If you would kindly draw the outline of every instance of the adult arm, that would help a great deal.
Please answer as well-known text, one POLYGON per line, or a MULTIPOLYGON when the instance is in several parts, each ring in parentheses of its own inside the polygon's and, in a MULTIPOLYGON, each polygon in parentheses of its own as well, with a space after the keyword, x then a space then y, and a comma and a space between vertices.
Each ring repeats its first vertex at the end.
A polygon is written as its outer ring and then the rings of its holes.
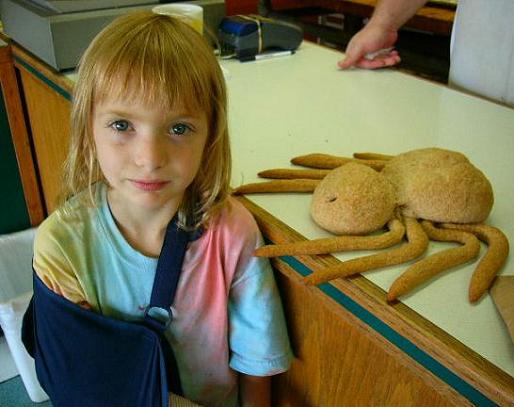
POLYGON ((428 0, 380 0, 377 4, 370 20, 360 31, 353 36, 346 49, 346 58, 338 62, 339 68, 346 69, 354 66, 362 68, 373 69, 394 65, 400 62, 400 58, 396 50, 390 51, 370 59, 366 58, 367 55, 393 46, 397 39, 398 35, 398 29, 414 15, 418 9, 425 4, 428 0))
POLYGON ((271 404, 271 382, 270 377, 262 377, 247 375, 241 373, 239 383, 240 388, 239 392, 240 400, 240 405, 243 407, 269 407, 271 404))

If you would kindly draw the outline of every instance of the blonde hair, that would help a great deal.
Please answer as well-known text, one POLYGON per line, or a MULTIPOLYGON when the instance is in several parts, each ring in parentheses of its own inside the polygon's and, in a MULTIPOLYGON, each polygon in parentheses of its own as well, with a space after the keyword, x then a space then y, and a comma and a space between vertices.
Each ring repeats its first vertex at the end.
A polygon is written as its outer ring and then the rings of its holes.
POLYGON ((61 203, 66 203, 71 197, 77 195, 94 206, 92 185, 103 178, 97 161, 92 131, 92 118, 93 104, 106 98, 136 98, 148 104, 164 104, 168 109, 180 103, 191 109, 200 109, 206 113, 209 125, 209 133, 198 173, 186 192, 178 212, 181 227, 197 227, 205 224, 224 202, 229 192, 231 161, 227 122, 227 99, 224 78, 212 48, 195 30, 177 19, 148 12, 138 12, 125 15, 112 22, 97 35, 83 55, 79 64, 78 77, 74 90, 71 114, 71 137, 68 155, 64 168, 61 203), (78 195, 86 187, 90 193, 78 195))

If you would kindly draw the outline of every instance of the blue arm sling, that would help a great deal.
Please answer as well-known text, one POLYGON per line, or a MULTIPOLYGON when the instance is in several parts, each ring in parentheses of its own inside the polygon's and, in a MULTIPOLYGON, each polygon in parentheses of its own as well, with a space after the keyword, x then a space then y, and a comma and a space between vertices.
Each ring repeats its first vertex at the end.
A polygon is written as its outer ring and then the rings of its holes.
POLYGON ((98 407, 124 406, 151 407, 168 406, 168 390, 181 395, 180 379, 172 349, 163 334, 171 320, 171 305, 174 297, 188 242, 194 237, 178 227, 175 217, 168 226, 159 258, 149 306, 142 322, 127 322, 104 316, 83 308, 54 293, 34 274, 34 294, 24 317, 22 332, 23 341, 29 353, 34 357, 38 379, 55 407, 93 406, 98 407), (170 317, 166 320, 152 317, 154 308, 165 310, 170 317))

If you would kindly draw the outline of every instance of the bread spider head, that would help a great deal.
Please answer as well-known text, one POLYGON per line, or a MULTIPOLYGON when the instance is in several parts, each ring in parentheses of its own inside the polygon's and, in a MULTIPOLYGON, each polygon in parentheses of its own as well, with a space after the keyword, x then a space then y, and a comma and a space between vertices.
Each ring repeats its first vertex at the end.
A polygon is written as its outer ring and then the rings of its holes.
POLYGON ((393 185, 382 174, 367 166, 356 163, 348 163, 331 171, 318 185, 314 190, 310 209, 310 213, 314 221, 322 228, 335 234, 367 234, 382 228, 392 217, 397 204, 397 200, 393 185))

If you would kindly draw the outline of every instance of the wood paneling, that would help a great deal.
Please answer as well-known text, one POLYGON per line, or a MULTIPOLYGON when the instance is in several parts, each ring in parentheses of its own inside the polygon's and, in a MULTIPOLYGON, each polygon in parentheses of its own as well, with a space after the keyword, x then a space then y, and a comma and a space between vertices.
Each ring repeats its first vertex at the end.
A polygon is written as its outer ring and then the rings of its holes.
POLYGON ((36 162, 40 176, 44 199, 49 214, 56 208, 58 195, 60 190, 61 174, 61 167, 65 159, 69 134, 69 116, 70 102, 26 69, 21 66, 20 71, 27 107, 35 152, 37 158, 36 162))
POLYGON ((0 77, 2 90, 6 107, 12 139, 18 163, 19 171, 24 194, 31 225, 36 227, 44 218, 44 209, 42 204, 41 195, 34 166, 34 160, 32 155, 29 136, 26 125, 16 76, 12 57, 11 46, 0 48, 0 77))
POLYGON ((301 283, 297 273, 284 263, 279 261, 274 261, 274 267, 281 272, 277 275, 284 303, 292 343, 296 357, 291 368, 287 373, 277 376, 273 382, 274 405, 279 406, 333 407, 346 406, 467 406, 471 403, 392 345, 350 313, 344 310, 337 304, 327 300, 316 287, 308 287, 301 283))

